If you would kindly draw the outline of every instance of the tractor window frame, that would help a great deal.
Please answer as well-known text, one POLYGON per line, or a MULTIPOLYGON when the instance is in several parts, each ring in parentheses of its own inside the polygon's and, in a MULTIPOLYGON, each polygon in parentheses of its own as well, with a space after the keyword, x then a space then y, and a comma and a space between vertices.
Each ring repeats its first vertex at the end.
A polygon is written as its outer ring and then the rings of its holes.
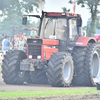
POLYGON ((69 22, 69 30, 68 34, 69 32, 69 37, 70 41, 74 41, 76 37, 78 34, 77 22, 77 18, 70 18, 68 22, 69 22))

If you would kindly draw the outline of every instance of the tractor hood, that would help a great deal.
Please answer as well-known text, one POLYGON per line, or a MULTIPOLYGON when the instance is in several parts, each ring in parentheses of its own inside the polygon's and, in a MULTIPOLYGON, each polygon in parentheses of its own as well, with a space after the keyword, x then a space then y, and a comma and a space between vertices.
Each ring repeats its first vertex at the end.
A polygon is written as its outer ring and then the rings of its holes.
POLYGON ((59 40, 46 39, 34 38, 30 38, 28 39, 27 40, 27 44, 37 44, 50 45, 59 45, 59 40))
POLYGON ((58 50, 59 40, 44 39, 36 38, 31 38, 27 40, 27 59, 31 59, 36 60, 37 59, 41 59, 42 61, 49 60, 51 56, 53 53, 58 52, 58 50))

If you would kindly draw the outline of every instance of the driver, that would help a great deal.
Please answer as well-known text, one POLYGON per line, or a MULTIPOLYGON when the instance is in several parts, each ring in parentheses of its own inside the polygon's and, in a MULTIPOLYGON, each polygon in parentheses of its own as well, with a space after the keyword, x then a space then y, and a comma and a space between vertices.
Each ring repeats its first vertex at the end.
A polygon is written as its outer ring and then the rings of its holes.
POLYGON ((57 27, 55 30, 55 31, 63 33, 65 32, 62 21, 60 20, 59 22, 58 20, 57 27))
POLYGON ((64 38, 65 28, 63 24, 62 20, 60 20, 57 22, 57 26, 55 30, 55 34, 58 40, 59 39, 63 39, 64 38))

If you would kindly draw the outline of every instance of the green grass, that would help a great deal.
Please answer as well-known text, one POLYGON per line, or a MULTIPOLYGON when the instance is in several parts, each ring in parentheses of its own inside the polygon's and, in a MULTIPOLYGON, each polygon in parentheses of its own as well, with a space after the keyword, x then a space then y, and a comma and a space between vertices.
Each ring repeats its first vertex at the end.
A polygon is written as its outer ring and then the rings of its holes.
POLYGON ((96 94, 100 93, 100 91, 96 90, 96 88, 88 89, 84 88, 86 89, 75 89, 67 90, 69 89, 65 90, 66 89, 60 90, 49 90, 35 91, 4 91, 0 92, 0 99, 11 99, 9 98, 14 99, 16 99, 20 97, 23 98, 34 98, 39 97, 37 98, 42 97, 46 97, 53 96, 51 97, 56 96, 68 96, 83 95, 96 94))

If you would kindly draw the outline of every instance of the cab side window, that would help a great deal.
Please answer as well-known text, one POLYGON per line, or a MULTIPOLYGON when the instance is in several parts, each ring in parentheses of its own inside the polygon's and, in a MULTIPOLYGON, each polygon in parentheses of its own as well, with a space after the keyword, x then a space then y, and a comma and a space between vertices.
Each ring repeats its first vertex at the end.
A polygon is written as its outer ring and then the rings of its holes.
POLYGON ((76 35, 77 35, 77 26, 76 19, 70 19, 69 22, 69 36, 70 40, 74 40, 76 35))

